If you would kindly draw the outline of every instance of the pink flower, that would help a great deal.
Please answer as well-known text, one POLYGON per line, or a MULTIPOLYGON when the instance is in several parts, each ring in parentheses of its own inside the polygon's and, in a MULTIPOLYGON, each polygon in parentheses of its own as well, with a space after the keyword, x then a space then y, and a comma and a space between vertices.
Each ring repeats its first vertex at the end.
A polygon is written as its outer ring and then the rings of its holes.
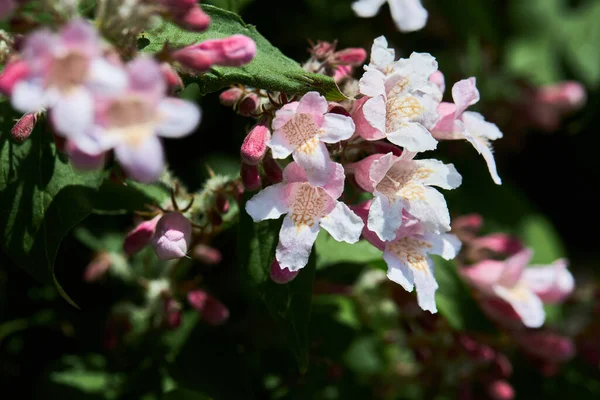
POLYGON ((192 102, 165 96, 166 86, 159 64, 150 58, 138 58, 127 64, 128 80, 127 89, 118 96, 108 99, 99 99, 96 105, 97 109, 93 128, 86 130, 87 134, 73 139, 81 150, 90 154, 97 154, 113 149, 117 160, 131 178, 144 182, 151 182, 157 179, 163 171, 165 162, 162 144, 159 137, 178 138, 191 134, 200 120, 200 110, 192 102))
POLYGON ((76 146, 74 142, 67 139, 64 150, 69 157, 72 167, 77 170, 82 171, 98 170, 104 167, 106 160, 106 153, 90 154, 81 150, 80 148, 76 146))
MULTIPOLYGON (((544 266, 531 266, 525 269, 533 254, 531 250, 525 249, 503 261, 489 260, 482 261, 470 267, 463 268, 461 272, 468 282, 481 291, 484 296, 493 299, 499 299, 509 304, 525 326, 532 328, 540 327, 544 323, 545 315, 543 304, 557 303, 562 301, 574 290, 574 278, 567 269, 567 260, 561 259, 550 265, 544 266)), ((496 316, 506 314, 507 313, 494 313, 496 316)), ((487 302, 489 308, 493 303, 487 302)))
POLYGON ((306 172, 306 176, 311 183, 317 186, 324 186, 328 180, 332 170, 335 169, 330 159, 328 150, 325 143, 336 143, 350 138, 356 129, 352 118, 338 114, 327 112, 328 104, 324 97, 315 92, 309 92, 302 97, 299 102, 288 103, 282 109, 278 110, 272 124, 273 134, 269 143, 274 159, 283 159, 292 154, 294 159, 306 172))
POLYGON ((50 117, 56 130, 68 138, 76 138, 89 130, 93 123, 95 106, 94 95, 108 95, 118 93, 126 83, 126 76, 120 67, 112 64, 103 58, 100 38, 91 24, 82 20, 73 20, 62 28, 57 35, 45 29, 36 31, 27 37, 22 53, 22 60, 27 63, 29 74, 12 86, 11 100, 14 108, 24 112, 35 112, 45 109, 51 109, 50 117))
POLYGON ((574 81, 566 81, 551 85, 543 86, 535 90, 530 95, 530 103, 525 106, 532 121, 537 127, 549 132, 557 130, 560 126, 561 118, 581 108, 585 103, 587 99, 587 95, 584 87, 581 83, 574 81))
MULTIPOLYGON (((461 247, 461 243, 455 235, 449 234, 434 234, 426 231, 421 223, 405 211, 402 216, 402 225, 397 231, 393 240, 386 242, 381 241, 366 225, 363 230, 363 237, 376 247, 383 251, 383 258, 388 267, 387 275, 389 279, 401 285, 406 291, 411 292, 416 285, 418 305, 424 310, 436 313, 435 293, 438 287, 434 274, 434 264, 428 254, 440 255, 447 260, 455 258, 461 247)), ((351 208, 366 222, 369 206, 370 201, 351 208)))
POLYGON ((171 212, 163 215, 157 223, 155 233, 151 241, 153 247, 157 255, 160 260, 166 260, 185 257, 191 240, 192 232, 192 225, 188 219, 178 212, 171 212))
POLYGON ((237 34, 229 37, 217 39, 211 39, 192 45, 183 48, 173 52, 172 58, 188 68, 201 72, 208 71, 213 65, 217 65, 234 67, 244 65, 252 61, 256 54, 256 44, 252 39, 243 35, 237 34))
POLYGON ((392 16, 398 30, 405 32, 410 32, 422 29, 426 24, 428 17, 428 12, 422 5, 420 0, 359 0, 352 3, 352 8, 359 17, 366 18, 372 17, 376 15, 383 4, 387 1, 389 5, 392 16))
POLYGON ((372 47, 370 64, 365 67, 366 71, 359 83, 361 94, 366 95, 356 103, 353 115, 357 125, 357 132, 367 140, 377 140, 386 138, 391 142, 410 151, 419 152, 436 149, 437 143, 429 131, 435 125, 438 118, 437 109, 440 100, 438 87, 428 79, 437 69, 437 61, 428 53, 412 53, 409 59, 394 60, 394 49, 387 49, 387 40, 382 36, 375 40, 372 47))
POLYGON ((419 160, 413 160, 414 153, 406 152, 398 158, 391 153, 384 155, 373 155, 349 167, 355 173, 356 183, 365 190, 374 194, 374 198, 371 204, 368 220, 368 228, 377 234, 380 239, 386 241, 393 240, 403 221, 402 214, 404 209, 422 222, 423 226, 428 230, 437 233, 450 231, 450 218, 446 202, 442 194, 430 186, 436 186, 446 189, 453 189, 459 187, 463 179, 452 164, 445 164, 435 159, 419 160))
POLYGON ((335 240, 350 243, 358 242, 364 222, 342 202, 336 201, 342 195, 345 178, 343 168, 340 164, 334 163, 334 173, 330 175, 328 180, 323 186, 317 186, 309 182, 307 174, 298 163, 292 162, 285 169, 283 173, 283 182, 265 188, 246 203, 246 210, 255 222, 270 219, 276 219, 286 213, 279 235, 279 243, 276 250, 276 258, 282 269, 286 268, 292 271, 297 271, 306 265, 320 228, 324 228, 335 240))
POLYGON ((501 180, 497 173, 496 166, 490 141, 502 138, 503 135, 495 124, 486 121, 480 113, 465 111, 468 107, 475 104, 479 101, 480 97, 479 93, 476 87, 476 81, 474 77, 457 82, 452 89, 452 94, 454 103, 441 103, 438 108, 440 119, 433 129, 433 136, 439 140, 448 140, 465 139, 470 142, 479 153, 484 157, 493 180, 496 184, 501 185, 501 180))
POLYGON ((209 324, 215 326, 223 324, 229 317, 229 311, 223 303, 203 290, 195 290, 189 292, 187 298, 191 306, 202 314, 202 318, 209 324))
POLYGON ((15 60, 7 63, 0 75, 0 93, 9 96, 11 95, 14 87, 17 83, 28 76, 32 72, 27 62, 23 60, 15 60))

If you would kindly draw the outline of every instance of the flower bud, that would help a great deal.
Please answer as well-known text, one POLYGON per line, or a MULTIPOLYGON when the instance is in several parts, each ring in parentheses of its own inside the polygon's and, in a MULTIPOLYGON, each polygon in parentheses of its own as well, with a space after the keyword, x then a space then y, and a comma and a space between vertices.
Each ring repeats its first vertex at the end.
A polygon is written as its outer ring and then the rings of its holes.
POLYGON ((225 214, 229 211, 230 207, 230 204, 228 199, 226 195, 220 192, 216 194, 215 207, 216 211, 221 214, 225 214))
POLYGON ((502 233, 493 233, 473 240, 472 246, 479 249, 484 249, 491 250, 492 252, 508 256, 513 255, 524 249, 524 245, 519 238, 502 233))
POLYGON ((256 54, 256 45, 254 41, 248 37, 238 34, 226 38, 218 39, 210 39, 194 45, 188 46, 176 51, 172 55, 173 59, 187 67, 200 72, 205 72, 214 64, 218 65, 235 67, 244 65, 250 62, 256 54))
POLYGON ((359 66, 363 64, 367 57, 367 52, 362 48, 348 48, 343 50, 339 51, 334 54, 335 60, 336 63, 351 66, 359 66))
POLYGON ((481 215, 474 213, 465 215, 455 218, 452 224, 452 232, 456 234, 462 242, 468 242, 474 239, 480 230, 483 224, 483 219, 481 215))
POLYGON ((102 252, 95 257, 85 269, 83 277, 84 281, 89 282, 95 282, 99 280, 104 277, 107 272, 110 268, 112 263, 110 257, 107 252, 102 252))
POLYGON ((299 272, 300 271, 292 271, 286 268, 281 268, 279 263, 275 258, 270 267, 270 276, 272 280, 276 283, 280 284, 284 284, 289 282, 295 279, 299 272))
POLYGON ((249 93, 244 97, 239 104, 238 111, 240 115, 245 116, 250 116, 258 110, 260 106, 260 99, 256 93, 249 93))
POLYGON ((24 142, 30 135, 35 127, 37 120, 37 113, 26 113, 21 117, 13 127, 11 131, 11 134, 14 140, 20 143, 24 142))
POLYGON ((267 144, 272 134, 266 125, 265 121, 262 121, 254 126, 246 136, 241 147, 241 157, 243 162, 250 165, 258 165, 263 158, 267 150, 267 144))
POLYGON ((524 351, 542 360, 552 362, 563 362, 572 358, 575 354, 575 346, 571 338, 546 331, 526 331, 516 337, 517 342, 522 346, 524 351))
POLYGON ((181 78, 177 71, 168 63, 164 62, 160 66, 161 71, 165 81, 167 84, 169 89, 173 90, 177 88, 181 88, 184 86, 181 78))
POLYGON ((175 299, 169 297, 169 298, 165 299, 163 304, 165 316, 165 323, 168 329, 175 329, 179 327, 181 323, 181 319, 182 315, 181 310, 181 306, 175 299))
POLYGON ((236 105, 240 100, 244 92, 241 88, 233 87, 222 92, 219 97, 220 103, 225 106, 232 107, 236 105))
POLYGON ((74 142, 68 140, 65 144, 65 151, 69 157, 72 166, 77 170, 86 171, 93 170, 97 170, 103 168, 105 164, 105 157, 106 153, 101 153, 97 155, 89 154, 83 151, 76 146, 74 142))
POLYGON ((326 58, 334 52, 335 50, 336 45, 329 42, 323 41, 318 41, 317 44, 312 47, 310 51, 313 55, 314 56, 320 59, 326 58))
POLYGON ((124 240, 123 249, 126 254, 130 256, 135 254, 142 250, 151 240, 154 235, 156 228, 156 226, 162 215, 158 215, 152 219, 143 222, 138 225, 131 231, 127 235, 124 240))
POLYGON ((192 251, 192 257, 197 260, 205 264, 210 265, 214 265, 220 263, 222 259, 222 254, 218 249, 208 246, 204 244, 197 244, 192 251))
POLYGON ((10 96, 15 85, 17 83, 29 75, 30 71, 28 64, 24 61, 20 60, 16 60, 8 63, 4 68, 0 76, 0 93, 5 95, 10 96))
POLYGON ((259 171, 258 166, 254 165, 250 165, 242 162, 241 167, 241 177, 245 190, 250 191, 254 191, 260 189, 261 185, 261 179, 259 171))
POLYGON ((229 317, 229 311, 226 306, 214 297, 202 290, 196 290, 188 292, 188 302, 192 307, 201 313, 203 319, 210 325, 222 325, 229 317))
POLYGON ((170 212, 163 215, 157 223, 155 233, 152 239, 152 245, 157 255, 160 260, 167 260, 185 257, 188 249, 188 245, 191 240, 192 232, 192 225, 188 219, 178 212, 170 212))
POLYGON ((283 181, 283 172, 281 167, 276 160, 272 157, 271 153, 267 153, 264 158, 262 164, 265 175, 267 179, 270 183, 275 184, 279 183, 283 181))
POLYGON ((512 400, 515 395, 513 387, 505 380, 497 380, 490 383, 487 388, 488 393, 490 397, 494 400, 512 400))
POLYGON ((333 78, 336 83, 342 82, 341 81, 350 75, 352 71, 352 67, 348 65, 340 65, 334 69, 334 70, 333 78))
POLYGON ((210 26, 211 20, 209 16, 196 4, 195 6, 188 10, 182 17, 177 20, 178 24, 187 29, 191 31, 197 32, 201 32, 205 31, 210 26))

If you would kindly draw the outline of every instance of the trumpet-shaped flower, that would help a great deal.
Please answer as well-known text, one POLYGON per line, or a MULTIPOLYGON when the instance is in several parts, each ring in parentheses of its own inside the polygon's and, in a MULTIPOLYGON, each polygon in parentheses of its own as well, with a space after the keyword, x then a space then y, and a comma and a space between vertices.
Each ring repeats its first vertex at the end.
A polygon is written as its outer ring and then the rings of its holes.
POLYGON ((166 86, 159 64, 150 58, 139 58, 126 65, 129 78, 127 89, 117 97, 97 100, 95 126, 84 135, 74 138, 77 144, 83 151, 93 154, 113 149, 117 159, 128 175, 134 179, 145 182, 155 181, 162 172, 164 167, 164 157, 162 144, 159 137, 176 138, 185 136, 193 132, 200 119, 200 111, 193 103, 175 98, 165 97, 166 86))
POLYGON ((324 228, 335 240, 350 243, 358 242, 364 224, 360 218, 350 210, 348 206, 336 200, 342 195, 345 177, 343 167, 339 164, 333 162, 334 170, 323 186, 317 186, 309 182, 306 171, 296 162, 292 162, 285 169, 283 173, 283 182, 267 187, 248 201, 245 208, 248 213, 256 222, 268 219, 276 219, 286 213, 279 236, 279 243, 276 250, 276 259, 282 269, 285 268, 291 271, 297 271, 306 265, 320 228, 324 228))
POLYGON ((488 260, 482 261, 470 267, 463 268, 461 271, 464 277, 485 296, 494 299, 499 299, 510 305, 525 326, 532 328, 540 327, 544 323, 545 315, 543 304, 560 303, 574 290, 574 280, 572 275, 567 269, 567 261, 563 259, 558 260, 553 264, 545 266, 531 266, 526 268, 532 256, 532 250, 524 249, 504 261, 488 260))
POLYGON ((429 79, 437 69, 437 61, 428 53, 412 53, 410 58, 394 61, 394 50, 387 48, 387 40, 382 36, 375 40, 372 47, 370 64, 365 67, 366 71, 359 83, 360 93, 366 95, 356 103, 353 115, 357 125, 357 131, 365 140, 377 140, 386 138, 391 142, 410 151, 419 152, 436 149, 437 142, 429 131, 436 123, 438 118, 437 109, 440 101, 439 88, 429 79))
POLYGON ((273 158, 278 159, 287 158, 291 153, 294 159, 306 172, 306 176, 311 183, 318 186, 324 186, 327 182, 329 176, 336 168, 330 159, 328 150, 325 143, 336 143, 340 141, 349 139, 355 131, 355 126, 351 117, 328 112, 328 104, 325 98, 316 92, 309 92, 301 98, 299 102, 288 103, 282 109, 278 110, 272 124, 273 134, 268 144, 272 151, 273 158))
POLYGON ((435 159, 413 160, 414 153, 405 152, 399 158, 390 153, 383 155, 374 155, 350 166, 350 170, 354 172, 357 184, 365 190, 374 193, 374 198, 370 207, 368 222, 368 228, 375 233, 382 241, 389 241, 395 238, 396 232, 403 222, 402 214, 404 209, 422 222, 426 230, 438 233, 450 230, 450 218, 446 202, 442 194, 431 186, 436 186, 446 189, 453 189, 459 187, 463 179, 452 164, 445 164, 435 159))
POLYGON ((476 81, 474 77, 457 82, 452 89, 452 94, 454 103, 441 103, 438 108, 440 119, 432 131, 434 137, 440 140, 448 140, 465 139, 471 143, 474 147, 483 157, 487 164, 491 176, 494 182, 499 185, 501 184, 501 179, 498 175, 491 145, 491 141, 502 138, 503 134, 495 124, 485 121, 484 117, 480 114, 475 112, 465 111, 468 107, 475 104, 479 101, 480 97, 479 93, 476 87, 476 81))
MULTIPOLYGON (((422 5, 420 0, 387 0, 394 21, 398 29, 403 32, 410 32, 422 29, 426 24, 428 17, 428 12, 422 5)), ((355 13, 360 17, 366 18, 375 16, 386 0, 358 0, 353 3, 352 7, 355 13)))
MULTIPOLYGON (((363 237, 376 247, 383 251, 383 257, 388 267, 387 275, 389 279, 401 285, 406 291, 411 292, 416 285, 418 305, 423 309, 433 313, 437 312, 435 300, 435 293, 438 287, 434 274, 434 264, 429 256, 430 254, 439 255, 448 261, 455 258, 461 247, 461 243, 454 234, 436 234, 426 231, 421 223, 413 216, 405 211, 401 217, 403 221, 401 226, 396 233, 394 241, 382 242, 366 225, 363 231, 363 237)), ((369 201, 352 208, 365 222, 370 206, 369 201)))
POLYGON ((51 108, 50 116, 54 126, 59 133, 70 138, 81 136, 93 124, 95 108, 94 95, 107 95, 117 93, 125 87, 126 75, 120 66, 112 64, 103 57, 100 38, 91 24, 82 20, 74 20, 65 26, 56 34, 44 29, 34 32, 27 38, 21 55, 28 68, 28 74, 12 87, 11 100, 14 108, 24 112, 34 112, 51 108))

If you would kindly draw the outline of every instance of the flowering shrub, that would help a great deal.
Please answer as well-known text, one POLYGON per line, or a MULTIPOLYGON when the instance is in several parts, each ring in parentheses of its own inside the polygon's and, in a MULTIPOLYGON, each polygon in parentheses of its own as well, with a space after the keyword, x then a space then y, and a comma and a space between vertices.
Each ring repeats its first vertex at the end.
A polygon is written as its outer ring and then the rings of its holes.
POLYGON ((45 285, 44 306, 0 325, 0 343, 41 326, 73 345, 59 345, 61 354, 45 355, 43 367, 33 373, 41 384, 25 396, 87 396, 110 399, 370 398, 385 399, 415 398, 510 399, 528 390, 516 377, 520 371, 555 378, 577 358, 578 346, 589 350, 587 362, 597 365, 600 353, 593 341, 592 298, 564 252, 551 224, 513 189, 515 174, 507 160, 517 149, 515 137, 530 130, 556 131, 585 105, 588 95, 584 84, 574 80, 542 84, 506 73, 480 40, 467 57, 462 50, 426 41, 440 56, 402 41, 406 33, 443 38, 452 22, 446 6, 418 0, 363 0, 305 5, 315 14, 345 21, 335 41, 303 37, 321 32, 301 17, 303 28, 251 0, 220 1, 170 0, 80 0, 0 1, 0 90, 2 103, 0 145, 0 240, 5 258, 45 285), (269 38, 283 47, 310 41, 303 60, 291 59, 260 33, 287 24, 285 39, 269 38), (248 12, 249 25, 236 13, 246 7, 260 12, 248 12))

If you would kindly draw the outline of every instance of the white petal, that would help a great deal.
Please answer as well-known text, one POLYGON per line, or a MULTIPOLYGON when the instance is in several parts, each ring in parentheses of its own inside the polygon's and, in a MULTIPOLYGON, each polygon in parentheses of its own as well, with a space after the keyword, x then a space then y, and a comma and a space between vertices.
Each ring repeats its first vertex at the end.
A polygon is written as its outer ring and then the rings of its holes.
POLYGON ((422 5, 420 0, 391 0, 389 3, 392 16, 398 29, 403 32, 410 32, 422 29, 426 24, 428 17, 428 12, 422 5))
POLYGON ((45 93, 41 81, 30 81, 22 80, 14 85, 11 97, 11 105, 17 110, 25 113, 32 112, 38 112, 47 107, 45 93))
POLYGON ((480 96, 479 92, 476 87, 476 80, 473 76, 472 78, 462 80, 454 84, 452 90, 452 94, 454 102, 456 106, 456 110, 455 114, 457 118, 470 106, 476 104, 480 100, 480 96))
POLYGON ((284 159, 288 157, 294 151, 296 147, 291 144, 287 139, 283 131, 281 130, 275 130, 272 135, 268 143, 268 147, 271 149, 273 158, 278 159, 284 159))
MULTIPOLYGON (((371 49, 370 66, 371 66, 385 70, 387 66, 391 65, 394 61, 395 55, 394 49, 388 48, 388 42, 384 36, 380 36, 375 39, 371 49)), ((383 1, 380 0, 382 5, 383 1)))
POLYGON ((335 168, 334 164, 330 159, 329 152, 324 143, 320 142, 317 137, 315 137, 294 151, 293 156, 294 160, 305 170, 308 181, 315 186, 323 186, 328 183, 328 181, 335 168))
MULTIPOLYGON (((369 172, 369 177, 375 186, 381 182, 381 181, 396 162, 396 159, 392 153, 388 153, 372 163, 369 172)), ((402 156, 405 154, 403 152, 402 156)))
POLYGON ((389 141, 410 151, 419 152, 430 150, 434 150, 437 146, 437 140, 435 140, 431 134, 425 127, 418 123, 409 123, 400 129, 387 135, 389 141))
POLYGON ((324 115, 324 124, 322 128, 325 131, 319 135, 320 140, 326 143, 337 143, 337 142, 349 139, 355 131, 355 125, 351 117, 338 114, 328 113, 324 115))
POLYGON ((542 301, 530 290, 522 286, 517 286, 513 288, 507 288, 503 286, 495 286, 494 291, 498 296, 510 304, 521 319, 524 325, 529 328, 538 328, 542 326, 545 320, 545 313, 542 301))
POLYGON ((127 88, 128 82, 128 77, 125 69, 121 66, 114 65, 103 58, 96 58, 91 61, 88 71, 88 75, 86 83, 87 86, 96 93, 104 95, 115 95, 127 88))
POLYGON ((133 145, 121 144, 115 148, 115 154, 119 163, 125 170, 128 176, 141 182, 149 183, 157 180, 163 172, 165 163, 163 150, 161 140, 155 136, 148 136, 143 142, 133 145))
POLYGON ((378 12, 380 8, 385 2, 387 0, 359 0, 352 3, 352 8, 357 15, 358 16, 363 18, 367 18, 375 16, 378 12))
POLYGON ((401 201, 396 201, 390 202, 386 196, 376 191, 370 208, 367 225, 369 230, 373 231, 383 241, 391 241, 396 237, 396 233, 402 224, 402 213, 403 207, 401 201))
POLYGON ((439 234, 425 233, 424 236, 428 242, 429 242, 433 245, 432 249, 427 252, 438 255, 447 260, 451 260, 455 258, 459 252, 462 246, 462 244, 456 235, 452 234, 439 234))
POLYGON ((435 293, 438 288, 439 287, 434 275, 434 263, 427 257, 427 268, 423 269, 417 269, 413 268, 412 271, 417 294, 418 305, 424 310, 429 311, 436 314, 437 310, 435 299, 435 293))
POLYGON ((572 293, 575 286, 575 282, 572 274, 567 269, 567 260, 561 259, 550 265, 544 266, 531 266, 525 269, 522 279, 532 291, 537 294, 544 303, 549 304, 559 303, 572 293))
POLYGON ((376 69, 368 69, 361 78, 359 82, 359 89, 361 94, 371 97, 385 96, 386 92, 385 83, 385 75, 380 71, 376 69))
POLYGON ((438 64, 435 58, 430 53, 423 53, 413 52, 408 59, 399 59, 394 72, 408 79, 408 89, 412 91, 419 90, 423 87, 427 88, 427 92, 433 94, 439 94, 431 85, 436 86, 429 81, 430 76, 436 71, 438 70, 438 64))
POLYGON ((334 199, 338 199, 342 194, 344 189, 345 177, 345 173, 344 168, 340 163, 331 162, 331 171, 327 183, 322 188, 334 199))
POLYGON ((428 187, 424 187, 423 194, 423 199, 416 199, 408 201, 405 201, 407 211, 412 215, 421 221, 428 231, 436 233, 446 232, 450 230, 450 218, 448 208, 445 200, 442 194, 435 189, 428 187))
POLYGON ((386 263, 388 267, 387 275, 389 279, 396 283, 400 284, 406 291, 411 292, 414 287, 414 282, 413 271, 406 265, 400 260, 397 257, 394 253, 384 250, 383 258, 386 263))
POLYGON ((165 98, 158 105, 159 119, 160 123, 157 129, 160 136, 170 138, 179 138, 191 134, 199 123, 201 118, 201 111, 194 103, 176 98, 165 98))
POLYGON ((76 141, 78 137, 86 134, 92 127, 94 120, 94 101, 89 91, 83 88, 75 89, 60 97, 52 108, 50 114, 52 122, 56 130, 63 135, 76 141))
POLYGON ((502 133, 496 125, 490 122, 485 121, 484 117, 481 114, 474 112, 467 111, 462 114, 462 120, 464 124, 466 129, 473 135, 479 136, 493 141, 499 139, 503 137, 502 133))
POLYGON ((364 224, 361 218, 351 211, 347 205, 342 202, 337 202, 335 208, 326 216, 320 220, 320 225, 336 240, 340 242, 355 243, 359 240, 364 224))
POLYGON ((311 226, 303 225, 296 226, 289 215, 284 218, 279 237, 279 242, 276 251, 276 258, 282 269, 287 268, 291 271, 296 271, 304 267, 307 263, 314 243, 317 237, 319 230, 319 224, 316 223, 311 226))
MULTIPOLYGON (((385 131, 386 115, 386 103, 384 95, 379 95, 381 96, 374 97, 370 99, 365 102, 362 108, 363 114, 365 119, 368 123, 370 125, 382 134, 382 136, 385 131)), ((377 140, 381 138, 376 136, 372 139, 377 140)))
POLYGON ((286 184, 280 183, 268 187, 264 189, 247 201, 245 208, 247 213, 251 216, 254 221, 257 222, 268 219, 276 219, 288 211, 287 205, 285 199, 285 190, 286 184))
POLYGON ((457 171, 453 164, 445 164, 438 160, 432 159, 428 159, 426 160, 415 160, 415 162, 419 167, 422 172, 420 175, 425 177, 421 179, 422 184, 437 186, 448 190, 458 188, 462 182, 462 176, 457 171))

